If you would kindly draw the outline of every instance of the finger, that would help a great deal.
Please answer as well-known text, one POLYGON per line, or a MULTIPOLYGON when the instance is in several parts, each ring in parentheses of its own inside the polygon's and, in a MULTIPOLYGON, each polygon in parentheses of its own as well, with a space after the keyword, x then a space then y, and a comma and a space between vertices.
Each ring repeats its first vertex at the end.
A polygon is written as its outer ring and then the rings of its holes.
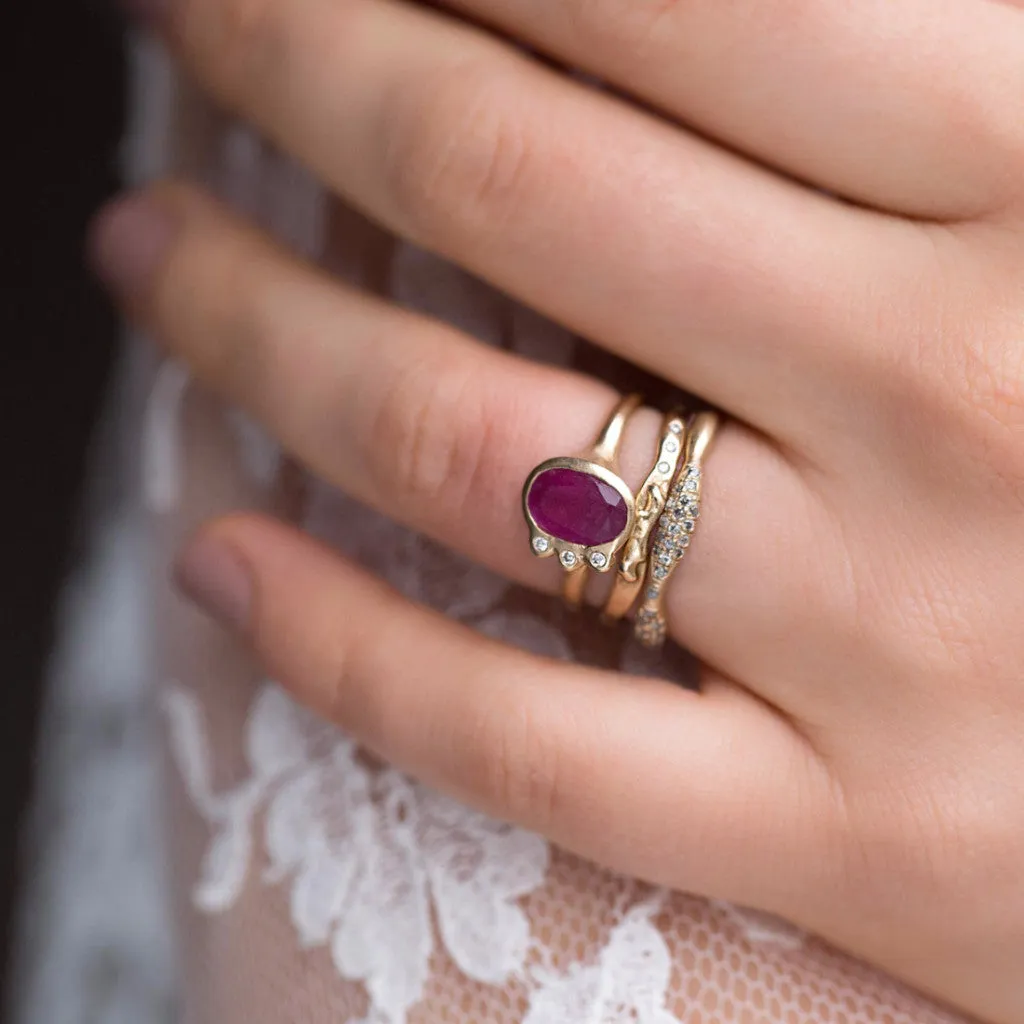
POLYGON ((865 341, 864 323, 893 314, 920 285, 922 261, 932 267, 935 242, 906 224, 868 214, 806 190, 554 73, 488 37, 441 15, 388 0, 315 0, 286 4, 254 0, 183 0, 174 23, 177 46, 194 71, 221 100, 253 119, 333 186, 395 231, 456 261, 554 319, 685 386, 771 433, 806 437, 813 406, 830 419, 849 401, 845 360, 831 354, 865 341))
MULTIPOLYGON (((529 471, 543 460, 587 448, 617 399, 607 387, 587 377, 534 364, 473 342, 458 332, 342 286, 294 259, 212 203, 189 190, 166 189, 147 200, 176 224, 173 241, 140 290, 137 280, 127 298, 129 311, 215 391, 248 410, 312 471, 389 516, 424 532, 512 579, 553 591, 562 577, 556 562, 531 557, 519 493, 529 471)), ((716 442, 699 536, 669 592, 670 621, 675 638, 733 677, 766 676, 757 641, 776 646, 787 622, 804 621, 810 590, 822 588, 820 525, 801 476, 771 445, 732 424, 716 442)), ((647 410, 628 429, 623 454, 624 477, 635 488, 652 467, 660 416, 647 410)), ((137 216, 139 200, 113 210, 100 226, 99 245, 107 254, 125 217, 137 216)), ((121 251, 118 261, 137 275, 146 260, 121 251)))
POLYGON ((1019 13, 996 4, 954 0, 863 0, 857 3, 722 3, 715 0, 681 3, 658 0, 567 0, 445 0, 449 5, 482 18, 576 66, 588 69, 725 144, 810 182, 860 202, 919 217, 957 219, 984 216, 1021 195, 1017 171, 1024 146, 1016 99, 1024 87, 1020 55, 1024 46, 1024 26, 1019 13))
POLYGON ((729 898, 764 903, 789 885, 794 864, 813 859, 806 833, 820 831, 829 793, 820 764, 786 723, 759 702, 721 681, 700 696, 663 683, 634 680, 537 658, 495 643, 411 604, 289 527, 254 517, 239 517, 218 522, 199 534, 181 561, 179 577, 188 593, 246 633, 267 670, 303 702, 344 729, 371 751, 423 781, 494 816, 543 833, 570 850, 632 875, 729 898))

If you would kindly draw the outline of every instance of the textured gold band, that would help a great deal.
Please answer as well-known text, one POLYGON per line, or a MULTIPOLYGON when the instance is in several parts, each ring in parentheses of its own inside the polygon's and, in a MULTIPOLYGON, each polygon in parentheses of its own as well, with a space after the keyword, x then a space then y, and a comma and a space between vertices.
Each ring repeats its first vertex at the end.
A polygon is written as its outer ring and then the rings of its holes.
POLYGON ((720 420, 715 412, 700 412, 691 419, 684 442, 683 463, 655 532, 641 601, 634 623, 635 637, 646 646, 659 647, 665 642, 667 626, 663 605, 665 591, 672 575, 689 548, 701 511, 704 459, 717 431, 720 420))
POLYGON ((613 588, 604 607, 603 615, 608 620, 619 620, 632 608, 643 585, 647 571, 649 550, 657 524, 666 505, 672 483, 683 455, 685 442, 685 418, 681 410, 672 410, 665 418, 654 465, 644 483, 636 495, 636 514, 633 530, 624 547, 614 580, 613 588))

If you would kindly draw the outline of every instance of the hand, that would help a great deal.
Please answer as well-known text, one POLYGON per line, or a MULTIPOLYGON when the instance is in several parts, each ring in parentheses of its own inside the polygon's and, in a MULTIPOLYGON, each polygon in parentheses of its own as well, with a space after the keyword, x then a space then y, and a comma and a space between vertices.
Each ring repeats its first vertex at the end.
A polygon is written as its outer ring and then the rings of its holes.
MULTIPOLYGON (((601 76, 661 116, 567 78, 452 16, 389 0, 177 0, 159 26, 200 81, 389 229, 449 257, 558 321, 715 403, 732 417, 709 458, 701 532, 670 590, 671 631, 704 663, 702 693, 547 662, 490 642, 411 604, 289 527, 243 515, 216 522, 199 535, 180 563, 183 585, 247 637, 275 677, 386 759, 493 814, 541 831, 564 846, 631 875, 775 911, 978 1015, 1000 1023, 1023 1019, 1024 859, 1024 347, 1023 11, 977 0, 792 4, 458 0, 462 11, 601 76)), ((615 400, 597 381, 520 361, 324 277, 186 187, 168 184, 114 206, 96 229, 99 264, 127 310, 210 385, 257 416, 301 461, 358 498, 530 586, 555 588, 558 568, 529 557, 517 494, 525 474, 540 460, 585 446, 615 400)), ((630 433, 624 468, 634 484, 645 470, 659 418, 647 410, 630 433)))

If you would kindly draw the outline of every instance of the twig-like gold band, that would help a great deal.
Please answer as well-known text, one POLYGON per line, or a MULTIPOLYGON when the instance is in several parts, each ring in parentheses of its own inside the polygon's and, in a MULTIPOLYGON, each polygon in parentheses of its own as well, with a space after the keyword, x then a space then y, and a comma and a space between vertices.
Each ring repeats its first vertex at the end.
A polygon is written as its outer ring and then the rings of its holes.
POLYGON ((683 455, 685 440, 685 418, 679 410, 673 410, 665 418, 654 465, 644 483, 636 494, 636 515, 633 530, 623 550, 616 574, 613 588, 604 607, 604 617, 609 620, 621 619, 632 607, 643 585, 647 573, 649 550, 657 524, 666 505, 672 483, 683 455))

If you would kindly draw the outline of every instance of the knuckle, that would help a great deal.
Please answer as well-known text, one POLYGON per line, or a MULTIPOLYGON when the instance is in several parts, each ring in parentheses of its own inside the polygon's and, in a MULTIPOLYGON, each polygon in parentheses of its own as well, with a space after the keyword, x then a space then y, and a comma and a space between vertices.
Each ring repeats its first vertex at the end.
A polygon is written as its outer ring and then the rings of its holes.
POLYGON ((417 81, 415 90, 405 90, 393 105, 384 160, 385 178, 400 217, 410 234, 419 240, 445 240, 453 230, 460 233, 500 227, 519 206, 536 162, 528 126, 512 76, 487 67, 458 65, 436 71, 430 82, 417 81))
POLYGON ((468 766, 477 780, 482 799, 503 817, 541 831, 546 830, 556 820, 562 801, 561 760, 564 752, 547 719, 540 721, 527 702, 514 692, 505 699, 485 701, 474 728, 475 738, 469 746, 478 752, 478 764, 468 766))
POLYGON ((440 371, 412 361, 398 370, 391 386, 383 396, 372 434, 375 448, 385 458, 371 458, 371 464, 380 475, 376 482, 381 493, 392 493, 404 507, 434 509, 439 504, 462 499, 460 481, 472 475, 478 456, 471 441, 459 427, 459 408, 470 386, 458 370, 440 371))
POLYGON ((903 407, 913 409, 926 436, 937 438, 947 452, 994 470, 999 477, 1024 483, 1024 454, 1018 441, 1024 425, 1024 350, 1019 342, 1019 325, 1013 311, 1018 307, 1019 291, 1014 270, 1009 276, 986 262, 965 261, 961 249, 963 234, 934 228, 929 235, 934 253, 934 268, 917 296, 918 319, 913 332, 915 340, 895 379, 903 394, 903 407))
POLYGON ((396 687, 386 684, 386 672, 381 663, 379 633, 370 627, 352 629, 340 643, 335 643, 326 660, 327 668, 322 675, 300 687, 297 678, 290 681, 292 690, 301 693, 304 689, 310 696, 310 701, 328 720, 358 736, 360 741, 387 757, 399 757, 406 743, 406 733, 402 727, 406 720, 403 707, 398 706, 396 687))
POLYGON ((254 301, 251 263, 232 246, 208 245, 182 268, 183 280, 177 281, 173 300, 179 304, 183 295, 191 297, 186 329, 179 341, 180 353, 198 374, 209 383, 236 399, 259 392, 259 384, 268 379, 267 364, 273 353, 266 325, 258 313, 258 303, 254 301))
POLYGON ((1020 827, 1020 812, 1005 799, 1008 794, 982 776, 972 778, 960 772, 934 774, 934 765, 929 765, 929 778, 923 778, 916 765, 906 765, 892 776, 900 778, 898 793, 889 782, 878 783, 857 806, 849 834, 857 839, 849 848, 846 875, 849 883, 862 889, 865 884, 905 890, 910 879, 916 888, 934 893, 942 913, 948 917, 950 899, 976 900, 979 885, 989 890, 1009 879, 999 867, 1011 833, 1020 827))
POLYGON ((183 8, 181 35, 189 55, 201 65, 205 77, 223 94, 232 97, 252 83, 258 83, 277 60, 284 42, 281 17, 283 5, 273 0, 191 0, 183 8))
POLYGON ((1019 439, 1024 428, 1024 348, 1000 338, 991 343, 965 344, 960 370, 954 376, 954 392, 960 411, 958 426, 975 443, 983 457, 996 460, 996 464, 1024 482, 1024 454, 1020 449, 1019 439))
POLYGON ((448 516, 463 518, 468 504, 480 505, 496 470, 492 465, 501 413, 486 396, 474 368, 456 357, 449 365, 438 367, 436 359, 428 363, 411 361, 400 368, 381 397, 371 427, 372 449, 369 465, 376 491, 407 510, 422 525, 448 516))
POLYGON ((679 0, 565 0, 566 12, 572 24, 585 38, 586 45, 601 52, 627 56, 634 59, 646 56, 649 50, 665 30, 666 24, 674 20, 681 11, 679 0))
POLYGON ((927 435, 940 439, 945 450, 964 463, 982 467, 1017 490, 1024 487, 1024 453, 1019 442, 1024 426, 1024 350, 1001 330, 979 329, 954 328, 946 336, 948 340, 929 359, 922 356, 915 374, 907 372, 907 395, 927 435))
MULTIPOLYGON (((929 466, 941 459, 952 474, 971 464, 982 465, 1007 481, 1015 479, 1024 484, 1024 454, 1018 441, 1024 426, 1024 351, 1008 328, 997 320, 978 322, 977 291, 965 298, 966 289, 947 283, 942 292, 932 286, 919 293, 911 311, 898 312, 897 332, 906 343, 894 347, 887 353, 876 352, 872 376, 887 422, 896 422, 915 446, 914 455, 920 461, 924 439, 929 466), (914 430, 905 432, 908 421, 914 430)), ((1004 304, 996 299, 991 305, 997 308, 1004 304)))

